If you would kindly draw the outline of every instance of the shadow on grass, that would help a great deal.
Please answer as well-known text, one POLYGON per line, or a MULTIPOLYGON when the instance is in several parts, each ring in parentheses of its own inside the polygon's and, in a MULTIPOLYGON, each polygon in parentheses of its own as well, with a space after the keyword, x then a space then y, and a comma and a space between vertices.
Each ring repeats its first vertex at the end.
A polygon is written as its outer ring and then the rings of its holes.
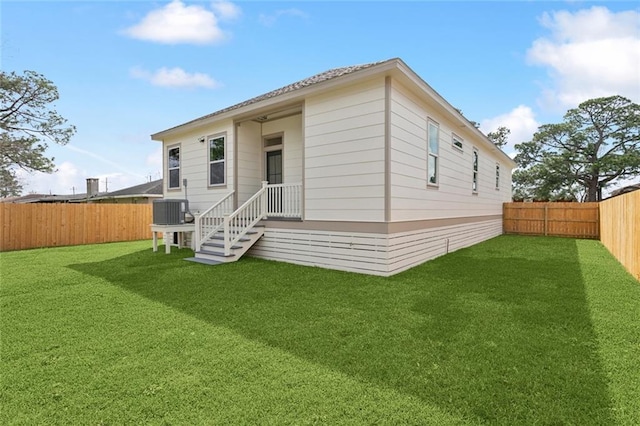
POLYGON ((212 267, 181 261, 192 253, 184 250, 168 256, 145 251, 102 262, 72 265, 73 269, 105 279, 115 285, 214 324, 227 327, 245 336, 371 383, 414 396, 468 419, 501 423, 611 424, 610 403, 585 296, 575 242, 570 239, 502 237, 462 250, 387 279, 246 258, 236 263, 212 267))

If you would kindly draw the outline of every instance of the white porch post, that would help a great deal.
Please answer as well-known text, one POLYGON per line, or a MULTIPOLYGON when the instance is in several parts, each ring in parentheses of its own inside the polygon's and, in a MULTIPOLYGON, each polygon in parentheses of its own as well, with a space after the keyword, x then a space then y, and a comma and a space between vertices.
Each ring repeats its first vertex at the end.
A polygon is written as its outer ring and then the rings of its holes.
POLYGON ((269 201, 268 192, 268 181, 262 181, 262 187, 263 193, 261 199, 261 216, 264 220, 267 216, 268 208, 268 199, 269 201))
POLYGON ((229 226, 230 222, 229 218, 229 214, 225 214, 224 217, 224 252, 225 256, 229 256, 231 254, 230 235, 230 231, 229 226))
POLYGON ((195 227, 194 231, 195 237, 195 251, 200 251, 200 240, 201 236, 200 227, 200 215, 195 215, 195 227))

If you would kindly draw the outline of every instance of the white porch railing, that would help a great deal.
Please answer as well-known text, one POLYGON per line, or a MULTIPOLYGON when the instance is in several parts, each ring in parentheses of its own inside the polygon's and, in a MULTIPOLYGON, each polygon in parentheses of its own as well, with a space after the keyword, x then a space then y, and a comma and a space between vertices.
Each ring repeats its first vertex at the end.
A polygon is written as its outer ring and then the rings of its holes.
POLYGON ((298 218, 302 217, 302 184, 276 184, 270 185, 266 182, 262 182, 262 188, 237 209, 233 212, 233 191, 220 201, 197 217, 195 223, 195 241, 196 251, 201 250, 203 244, 216 233, 222 231, 224 236, 224 254, 228 257, 231 253, 231 248, 252 228, 261 220, 267 217, 298 218))
POLYGON ((231 214, 224 217, 224 255, 228 257, 231 253, 231 247, 247 234, 247 232, 261 220, 266 217, 267 206, 266 194, 267 182, 262 182, 262 188, 241 206, 231 214))
POLYGON ((273 184, 267 185, 267 217, 297 218, 301 218, 302 202, 302 183, 296 183, 294 184, 285 183, 281 184, 273 184))
POLYGON ((233 197, 234 191, 232 191, 218 202, 199 215, 195 217, 195 245, 196 251, 200 250, 203 243, 207 241, 210 237, 220 230, 224 225, 224 219, 225 215, 229 215, 233 210, 233 197))

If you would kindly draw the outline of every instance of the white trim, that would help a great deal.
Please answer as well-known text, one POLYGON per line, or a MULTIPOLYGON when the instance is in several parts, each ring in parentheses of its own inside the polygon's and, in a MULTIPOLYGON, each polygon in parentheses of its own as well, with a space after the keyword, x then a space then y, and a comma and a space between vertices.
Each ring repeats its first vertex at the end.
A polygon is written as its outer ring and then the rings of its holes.
POLYGON ((166 158, 165 159, 165 167, 167 179, 166 183, 166 187, 167 191, 180 191, 182 187, 182 158, 182 152, 181 145, 179 142, 178 144, 168 145, 165 151, 166 158), (171 168, 169 166, 169 151, 178 148, 178 158, 179 166, 171 168), (171 187, 171 180, 170 171, 178 169, 178 187, 171 187))
POLYGON ((218 188, 223 187, 227 185, 227 139, 227 132, 220 132, 222 133, 213 134, 206 137, 206 147, 207 169, 207 188, 218 188), (210 146, 212 140, 216 140, 222 138, 223 140, 223 159, 211 161, 210 156, 211 144, 210 146), (223 164, 223 182, 219 183, 211 183, 211 165, 219 163, 222 162, 223 164))
POLYGON ((452 132, 451 135, 451 144, 453 148, 459 152, 464 152, 464 139, 456 134, 452 132), (456 145, 456 141, 460 143, 460 146, 456 145))
POLYGON ((285 137, 285 132, 278 132, 262 136, 262 147, 263 153, 262 155, 263 171, 262 173, 264 182, 268 180, 267 171, 267 153, 270 152, 279 150, 281 151, 282 183, 286 182, 285 181, 285 169, 284 165, 285 157, 284 145, 285 137), (276 145, 266 146, 265 142, 270 139, 274 139, 277 138, 281 138, 281 143, 276 145))
POLYGON ((427 116, 427 136, 426 140, 427 148, 427 159, 426 163, 427 179, 427 185, 431 187, 438 187, 440 182, 439 170, 440 164, 440 126, 438 122, 427 116), (436 141, 437 145, 436 150, 437 152, 433 153, 431 149, 431 129, 432 125, 437 131, 437 136, 436 141), (432 156, 435 160, 435 182, 431 182, 431 176, 430 172, 429 161, 432 156))

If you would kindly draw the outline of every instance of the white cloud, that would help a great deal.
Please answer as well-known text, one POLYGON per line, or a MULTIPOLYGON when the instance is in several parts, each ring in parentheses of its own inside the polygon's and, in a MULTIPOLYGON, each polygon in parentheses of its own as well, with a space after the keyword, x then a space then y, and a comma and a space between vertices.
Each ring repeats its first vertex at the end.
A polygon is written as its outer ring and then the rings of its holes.
POLYGON ((480 129, 483 133, 487 134, 496 130, 501 126, 508 128, 511 132, 509 136, 507 146, 502 149, 508 153, 513 152, 515 144, 531 140, 532 136, 537 130, 540 125, 535 119, 535 115, 530 107, 524 105, 520 105, 509 112, 492 118, 484 119, 481 122, 480 129))
POLYGON ((70 162, 63 162, 57 166, 56 171, 52 173, 30 172, 20 169, 16 171, 18 178, 23 184, 23 192, 27 193, 52 194, 57 195, 79 193, 85 192, 86 188, 85 178, 84 174, 77 166, 70 162))
POLYGON ((200 87, 213 89, 214 88, 220 87, 220 83, 215 80, 206 74, 202 73, 189 73, 178 67, 172 68, 162 67, 154 72, 150 72, 139 67, 135 67, 130 70, 131 77, 145 80, 156 86, 178 88, 196 88, 200 87))
POLYGON ((536 39, 527 53, 527 59, 532 64, 547 67, 552 82, 551 87, 544 88, 542 101, 546 106, 564 108, 575 107, 582 101, 596 97, 616 95, 623 95, 637 102, 640 98, 640 13, 633 11, 614 13, 603 7, 594 7, 590 9, 581 10, 575 13, 564 11, 545 13, 540 20, 541 25, 551 32, 550 36, 536 39))
POLYGON ((161 8, 153 10, 146 15, 139 23, 123 31, 124 34, 137 39, 167 44, 210 44, 220 42, 226 39, 226 33, 218 26, 218 18, 225 19, 231 19, 239 15, 240 9, 228 1, 214 2, 211 7, 215 10, 211 10, 199 5, 185 5, 181 0, 175 0, 161 8))
POLYGON ((279 10, 274 13, 270 15, 260 14, 259 19, 260 23, 266 26, 271 26, 275 24, 277 20, 283 16, 288 16, 301 18, 306 19, 309 17, 308 14, 298 9, 292 8, 291 9, 279 10))
POLYGON ((228 1, 221 1, 213 2, 212 7, 216 13, 217 16, 222 20, 232 20, 238 18, 241 14, 241 9, 234 4, 228 1))

